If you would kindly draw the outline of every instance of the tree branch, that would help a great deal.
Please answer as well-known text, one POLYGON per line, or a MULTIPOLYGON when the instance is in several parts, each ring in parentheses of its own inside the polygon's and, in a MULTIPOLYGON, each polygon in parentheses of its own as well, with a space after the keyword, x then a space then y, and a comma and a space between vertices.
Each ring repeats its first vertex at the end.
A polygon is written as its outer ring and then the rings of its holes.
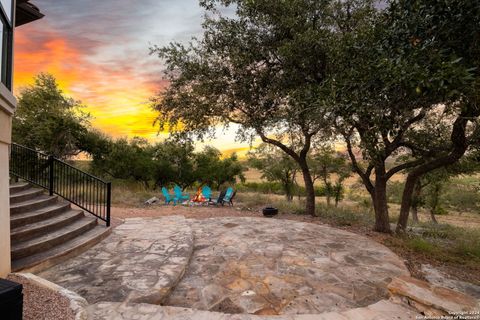
POLYGON ((298 162, 300 159, 299 155, 293 150, 284 144, 277 140, 269 138, 259 129, 255 128, 256 131, 258 135, 259 135, 263 142, 271 144, 278 147, 298 162))
POLYGON ((418 159, 413 161, 404 163, 395 167, 390 169, 386 174, 386 178, 387 180, 389 179, 395 174, 405 169, 411 168, 419 165, 423 163, 424 162, 422 159, 418 159))
POLYGON ((353 169, 357 172, 362 179, 367 189, 370 193, 374 193, 374 187, 369 177, 373 168, 373 166, 369 166, 368 170, 369 172, 367 176, 367 173, 363 171, 358 163, 356 158, 353 152, 351 143, 350 136, 344 135, 344 138, 346 142, 347 146, 347 150, 351 160, 353 169))

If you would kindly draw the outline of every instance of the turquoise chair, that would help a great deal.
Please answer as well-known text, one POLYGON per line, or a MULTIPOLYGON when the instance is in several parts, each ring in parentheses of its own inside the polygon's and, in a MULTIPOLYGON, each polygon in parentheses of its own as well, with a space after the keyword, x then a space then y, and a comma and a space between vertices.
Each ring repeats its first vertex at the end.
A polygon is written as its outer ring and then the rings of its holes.
POLYGON ((211 201, 212 195, 212 191, 210 187, 208 186, 203 186, 202 189, 202 193, 203 197, 207 199, 207 201, 211 201))
POLYGON ((225 203, 232 204, 233 206, 232 200, 235 194, 234 189, 230 187, 228 188, 227 189, 225 195, 222 200, 221 205, 222 203, 222 207, 225 203))
POLYGON ((162 187, 161 192, 162 190, 162 193, 165 198, 165 204, 169 205, 168 204, 173 201, 174 205, 176 205, 178 200, 177 197, 170 195, 168 191, 165 187, 162 187))
POLYGON ((179 200, 177 201, 189 200, 190 198, 190 197, 187 193, 183 193, 181 188, 177 185, 174 186, 174 191, 175 197, 179 200))

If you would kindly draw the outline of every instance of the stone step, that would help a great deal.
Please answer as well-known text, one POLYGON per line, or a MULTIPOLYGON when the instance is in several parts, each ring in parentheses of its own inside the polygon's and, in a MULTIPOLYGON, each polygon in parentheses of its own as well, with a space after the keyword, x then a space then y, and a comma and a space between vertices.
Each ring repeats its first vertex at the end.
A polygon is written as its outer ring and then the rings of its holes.
POLYGON ((22 190, 10 195, 10 204, 13 204, 23 202, 34 199, 44 193, 44 189, 36 188, 27 188, 29 189, 22 190))
POLYGON ((92 247, 101 241, 111 233, 112 229, 111 227, 107 228, 101 225, 96 225, 95 227, 72 239, 64 242, 48 250, 23 258, 12 261, 12 271, 16 272, 20 271, 25 272, 39 272, 48 268, 56 264, 78 255, 92 247))
POLYGON ((366 307, 356 308, 341 312, 332 312, 316 314, 288 314, 276 316, 267 316, 247 314, 229 314, 186 308, 139 303, 132 303, 128 304, 116 302, 100 302, 91 304, 86 308, 90 319, 102 320, 113 319, 119 320, 138 319, 154 319, 187 320, 203 319, 214 320, 385 320, 389 319, 404 320, 421 319, 423 316, 405 305, 396 304, 387 300, 382 300, 366 307))
POLYGON ((21 241, 25 241, 53 231, 57 230, 78 220, 85 216, 82 210, 74 210, 72 209, 65 212, 63 212, 49 219, 22 226, 11 230, 11 243, 15 244, 21 241))
POLYGON ((53 204, 57 202, 58 198, 57 196, 52 196, 42 195, 33 199, 17 203, 11 204, 10 207, 10 213, 12 216, 19 213, 23 213, 44 208, 53 204))
POLYGON ((15 183, 11 183, 9 187, 10 194, 14 194, 16 193, 30 188, 32 186, 27 182, 17 182, 15 183))
POLYGON ((58 202, 43 208, 32 211, 21 213, 16 214, 11 216, 10 223, 11 229, 13 229, 30 224, 54 217, 70 209, 70 203, 66 202, 58 202))
POLYGON ((97 218, 85 217, 73 223, 64 227, 61 229, 42 236, 18 243, 12 245, 11 250, 11 254, 12 260, 16 260, 22 258, 42 252, 50 249, 67 241, 72 239, 93 228, 97 225, 97 218))
POLYGON ((110 236, 101 243, 82 254, 38 274, 39 276, 75 292, 81 292, 83 297, 91 303, 102 301, 123 301, 161 304, 181 279, 187 268, 193 251, 193 232, 188 221, 182 216, 169 216, 158 218, 130 218, 115 228, 110 236), (84 279, 95 279, 94 286, 84 279))

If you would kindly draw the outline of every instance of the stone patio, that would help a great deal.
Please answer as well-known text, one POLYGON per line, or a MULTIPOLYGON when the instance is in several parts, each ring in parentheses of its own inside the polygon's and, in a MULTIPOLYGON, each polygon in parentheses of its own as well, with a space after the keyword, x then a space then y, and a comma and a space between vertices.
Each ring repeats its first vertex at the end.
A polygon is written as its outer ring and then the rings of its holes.
POLYGON ((193 236, 191 228, 184 218, 180 216, 171 216, 159 219, 139 218, 128 219, 125 223, 115 228, 111 235, 100 243, 86 252, 74 258, 53 267, 39 274, 39 276, 77 293, 84 297, 90 303, 95 303, 101 301, 124 302, 139 302, 160 304, 184 274, 186 268, 193 249, 193 236))
POLYGON ((96 319, 129 319, 124 314, 141 309, 147 314, 157 312, 158 316, 151 319, 162 319, 160 313, 173 312, 180 315, 198 310, 240 314, 281 315, 283 320, 297 314, 341 313, 353 308, 367 307, 388 297, 387 286, 393 278, 409 274, 402 261, 387 248, 366 238, 341 230, 315 224, 264 218, 239 218, 229 217, 198 220, 175 216, 158 218, 140 218, 126 219, 125 223, 114 229, 112 235, 93 248, 79 256, 39 274, 42 277, 83 296, 91 305, 89 312, 96 319), (172 306, 161 312, 158 305, 172 306))
POLYGON ((286 315, 276 316, 261 316, 245 314, 237 314, 233 315, 216 312, 202 311, 188 308, 170 307, 164 307, 148 304, 140 304, 126 305, 118 303, 98 303, 87 308, 91 319, 114 320, 130 320, 134 319, 151 320, 384 320, 388 319, 395 320, 403 320, 422 319, 418 313, 411 309, 402 305, 386 300, 382 300, 367 307, 360 308, 356 308, 341 312, 331 312, 319 314, 286 315))
POLYGON ((366 238, 344 231, 321 225, 273 219, 257 218, 217 218, 219 219, 189 220, 194 233, 195 245, 191 262, 185 275, 165 302, 167 305, 230 313, 241 313, 273 315, 282 314, 310 314, 346 310, 351 308, 367 306, 388 296, 386 287, 393 277, 409 274, 402 261, 387 248, 366 238))

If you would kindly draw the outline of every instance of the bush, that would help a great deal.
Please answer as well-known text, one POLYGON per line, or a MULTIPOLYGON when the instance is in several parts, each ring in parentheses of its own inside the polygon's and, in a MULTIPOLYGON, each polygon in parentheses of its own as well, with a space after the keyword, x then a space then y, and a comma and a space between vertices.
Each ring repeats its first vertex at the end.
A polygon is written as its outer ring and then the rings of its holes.
POLYGON ((446 224, 442 224, 422 223, 420 226, 422 231, 418 234, 405 237, 399 237, 391 238, 397 240, 408 248, 418 252, 429 254, 431 257, 444 262, 454 262, 458 264, 468 264, 477 265, 480 261, 480 230, 472 229, 466 229, 446 224))
POLYGON ((335 225, 341 226, 362 225, 369 226, 373 223, 374 219, 372 214, 366 210, 349 207, 338 207, 328 206, 325 204, 317 204, 316 212, 319 217, 327 219, 330 222, 335 225))
POLYGON ((285 193, 281 184, 282 183, 276 182, 245 182, 247 183, 238 184, 236 188, 238 192, 254 192, 266 194, 275 194, 284 195, 285 193))
POLYGON ((403 192, 404 187, 404 183, 397 181, 389 181, 388 185, 387 186, 387 196, 388 202, 399 204, 401 203, 401 200, 403 192))
POLYGON ((415 237, 408 239, 406 243, 407 247, 417 252, 426 253, 432 253, 437 250, 436 249, 434 245, 425 239, 421 237, 415 237))
POLYGON ((325 186, 315 186, 314 188, 315 192, 315 196, 322 197, 326 196, 327 194, 325 186))
MULTIPOLYGON (((282 186, 280 182, 245 182, 236 186, 237 191, 242 192, 254 192, 266 194, 270 194, 285 195, 285 191, 282 186)), ((294 196, 306 196, 305 187, 301 186, 296 185, 293 191, 294 196)), ((315 196, 321 197, 326 195, 325 186, 314 186, 315 196)))
POLYGON ((480 193, 471 186, 466 185, 462 184, 457 184, 451 183, 445 190, 444 199, 444 203, 460 211, 464 210, 469 211, 480 211, 480 193))
POLYGON ((143 184, 136 181, 132 181, 124 180, 117 179, 112 181, 112 205, 114 206, 135 207, 142 206, 146 200, 151 198, 155 196, 162 201, 163 197, 160 190, 153 190, 146 188, 143 184))

